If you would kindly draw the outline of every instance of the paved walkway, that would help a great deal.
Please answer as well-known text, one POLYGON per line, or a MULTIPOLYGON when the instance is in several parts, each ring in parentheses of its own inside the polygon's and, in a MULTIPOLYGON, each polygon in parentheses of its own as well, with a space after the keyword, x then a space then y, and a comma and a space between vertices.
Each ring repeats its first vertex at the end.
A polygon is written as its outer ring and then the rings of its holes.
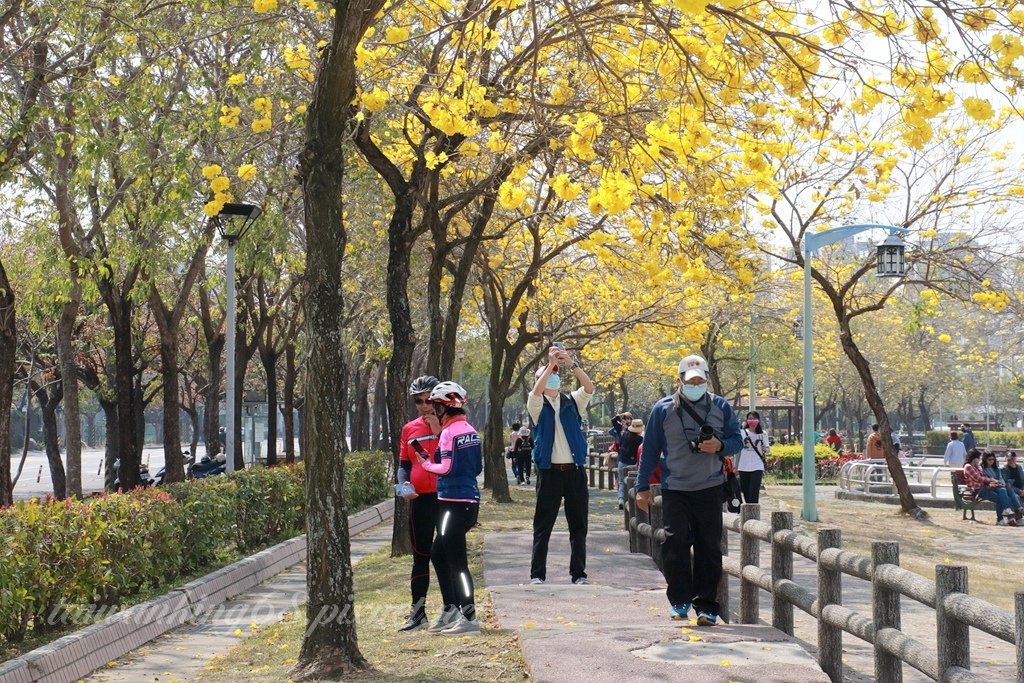
MULTIPOLYGON (((306 564, 301 563, 214 609, 199 622, 175 629, 120 659, 115 666, 98 670, 85 680, 91 683, 119 683, 166 682, 170 673, 179 683, 183 683, 205 669, 214 656, 220 656, 252 634, 251 624, 262 626, 278 622, 286 612, 294 611, 306 603, 306 564)), ((390 520, 350 539, 353 565, 367 555, 391 543, 392 526, 390 520)))
MULTIPOLYGON (((811 655, 795 640, 766 625, 725 625, 707 628, 669 619, 662 575, 647 556, 629 553, 626 535, 607 513, 599 518, 608 522, 592 524, 588 537, 587 571, 594 583, 588 586, 571 585, 568 569, 568 532, 556 529, 551 538, 546 584, 528 586, 531 532, 487 534, 484 547, 484 577, 502 627, 517 632, 533 679, 539 683, 573 681, 585 673, 588 683, 621 683, 669 680, 695 680, 708 683, 828 682, 811 655)), ((615 505, 614 494, 591 491, 593 512, 615 505)))

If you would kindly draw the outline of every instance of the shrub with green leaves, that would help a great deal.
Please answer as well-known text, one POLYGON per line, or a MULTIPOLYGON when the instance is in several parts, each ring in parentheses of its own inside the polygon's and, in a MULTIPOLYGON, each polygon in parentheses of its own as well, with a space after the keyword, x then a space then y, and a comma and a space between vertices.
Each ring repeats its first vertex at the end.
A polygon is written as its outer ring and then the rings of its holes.
POLYGON ((172 484, 167 486, 168 493, 175 498, 179 506, 177 528, 182 544, 181 573, 189 573, 210 565, 215 562, 218 552, 231 546, 235 537, 234 527, 235 517, 236 485, 233 478, 214 476, 191 481, 172 484))
MULTIPOLYGON (((233 549, 252 553, 280 540, 302 532, 305 522, 304 468, 300 465, 249 469, 227 477, 213 477, 171 485, 164 489, 146 489, 94 497, 84 501, 30 500, 0 510, 0 537, 6 541, 0 549, 0 641, 15 642, 50 628, 50 615, 73 615, 89 612, 92 606, 120 604, 146 587, 168 586, 180 575, 202 570, 233 549)), ((382 451, 346 454, 346 502, 351 513, 386 499, 390 494, 388 467, 390 456, 382 451)))
POLYGON ((346 457, 345 466, 345 489, 347 508, 352 513, 387 499, 391 494, 389 471, 391 459, 391 454, 383 451, 350 452, 346 457))
MULTIPOLYGON (((973 430, 978 448, 983 448, 986 443, 1005 446, 1011 449, 1024 449, 1024 432, 1016 432, 973 430)), ((934 431, 927 431, 927 445, 944 447, 949 441, 949 431, 934 431)))

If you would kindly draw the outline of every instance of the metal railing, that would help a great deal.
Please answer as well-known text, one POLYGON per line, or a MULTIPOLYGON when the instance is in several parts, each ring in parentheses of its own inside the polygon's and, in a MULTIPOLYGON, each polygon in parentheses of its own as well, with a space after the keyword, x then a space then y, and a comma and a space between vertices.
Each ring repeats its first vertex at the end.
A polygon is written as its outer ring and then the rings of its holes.
MULTIPOLYGON (((878 459, 849 461, 843 464, 837 476, 837 482, 840 490, 855 493, 897 495, 886 461, 878 459)), ((916 488, 915 495, 926 494, 933 498, 953 499, 950 472, 961 469, 942 465, 926 465, 924 459, 920 459, 920 464, 903 464, 903 470, 909 483, 916 488)))
MULTIPOLYGON (((934 581, 899 567, 899 543, 874 542, 870 559, 842 549, 839 528, 819 528, 816 540, 793 531, 792 512, 772 512, 770 524, 759 520, 760 508, 755 504, 743 504, 740 514, 723 513, 723 574, 718 598, 722 615, 729 615, 728 575, 740 579, 739 623, 751 624, 759 621, 759 589, 772 595, 772 626, 792 636, 794 606, 817 619, 818 663, 833 682, 842 681, 842 637, 845 632, 873 645, 875 680, 888 683, 901 683, 904 662, 935 681, 991 683, 991 679, 972 673, 969 628, 976 628, 1016 647, 1016 682, 1024 683, 1024 592, 1015 592, 1015 610, 1002 609, 968 594, 968 567, 938 564, 934 581), (935 610, 936 630, 934 649, 900 629, 903 596, 935 610), (870 614, 859 613, 842 605, 842 576, 857 577, 871 583, 872 605, 870 614), (806 558, 816 564, 816 588, 807 588, 793 581, 793 554, 806 558), (740 533, 739 559, 728 557, 728 532, 740 533), (771 569, 760 567, 760 542, 771 543, 771 569)), ((626 481, 629 488, 625 517, 631 551, 649 554, 660 567, 661 553, 654 550, 666 538, 661 517, 660 487, 652 485, 653 503, 648 514, 635 507, 635 473, 631 471, 626 481)))

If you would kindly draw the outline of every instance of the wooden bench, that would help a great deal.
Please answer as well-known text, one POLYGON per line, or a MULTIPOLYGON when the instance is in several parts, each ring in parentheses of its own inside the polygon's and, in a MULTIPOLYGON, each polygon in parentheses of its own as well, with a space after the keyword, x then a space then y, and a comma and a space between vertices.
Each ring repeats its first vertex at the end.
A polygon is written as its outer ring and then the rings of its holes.
POLYGON ((951 472, 952 487, 955 506, 955 510, 963 510, 963 520, 967 520, 967 512, 970 511, 971 515, 971 521, 976 521, 975 516, 975 510, 980 501, 968 487, 962 470, 956 470, 951 472))

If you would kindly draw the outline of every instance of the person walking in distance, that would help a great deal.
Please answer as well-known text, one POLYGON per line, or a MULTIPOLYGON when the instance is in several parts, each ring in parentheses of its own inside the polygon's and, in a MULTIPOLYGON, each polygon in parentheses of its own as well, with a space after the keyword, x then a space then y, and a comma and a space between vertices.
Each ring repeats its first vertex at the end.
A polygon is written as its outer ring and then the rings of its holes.
POLYGON ((884 452, 880 432, 880 426, 876 423, 872 425, 872 433, 868 436, 865 447, 865 454, 868 459, 879 459, 884 458, 884 452))
POLYGON ((403 427, 399 447, 400 462, 397 478, 400 485, 410 483, 414 489, 402 496, 409 501, 409 531, 412 543, 413 559, 410 581, 412 604, 408 620, 398 631, 411 631, 427 627, 426 602, 430 580, 430 566, 432 558, 444 606, 439 624, 446 624, 452 618, 450 614, 454 606, 450 588, 448 566, 442 552, 431 558, 432 548, 440 517, 437 493, 437 477, 424 469, 416 456, 418 448, 428 453, 434 453, 441 428, 429 398, 432 390, 439 382, 438 378, 429 375, 415 378, 409 388, 409 394, 413 398, 418 416, 403 427))
POLYGON ((747 413, 741 434, 743 445, 738 461, 737 470, 739 474, 741 495, 744 503, 758 503, 760 490, 765 467, 765 460, 770 449, 768 434, 763 431, 759 414, 756 410, 747 413))
POLYGON ((636 486, 636 504, 647 512, 652 502, 649 480, 656 465, 660 464, 663 525, 668 536, 662 547, 662 561, 672 619, 687 620, 691 604, 696 609, 698 626, 716 625, 719 612, 717 589, 722 572, 722 553, 721 548, 723 463, 725 456, 738 453, 744 445, 736 417, 728 401, 707 391, 708 366, 704 358, 692 354, 681 361, 678 370, 679 388, 677 392, 658 401, 653 408, 646 427, 636 486))
POLYGON ((552 345, 548 353, 549 363, 537 371, 535 386, 527 398, 527 410, 534 426, 534 458, 537 492, 533 528, 533 545, 531 563, 530 584, 541 584, 546 580, 546 562, 550 536, 563 500, 570 539, 570 576, 573 584, 590 584, 586 571, 586 540, 588 528, 589 496, 585 465, 588 449, 587 441, 581 429, 582 416, 595 391, 594 384, 578 364, 561 348, 552 345), (581 386, 569 394, 561 393, 562 375, 572 372, 581 386))
POLYGON ((437 449, 430 462, 421 452, 417 455, 424 469, 438 476, 438 498, 441 517, 438 536, 434 543, 434 553, 443 552, 448 564, 451 590, 456 609, 455 618, 449 627, 439 631, 445 635, 480 635, 480 625, 475 608, 474 582, 468 566, 466 535, 477 524, 480 499, 477 478, 482 471, 482 453, 480 436, 466 419, 465 408, 467 397, 465 389, 455 382, 445 381, 436 385, 429 396, 441 425, 437 449))
POLYGON ((963 467, 965 463, 965 459, 968 452, 956 431, 949 432, 949 439, 944 454, 944 465, 950 467, 963 467))

